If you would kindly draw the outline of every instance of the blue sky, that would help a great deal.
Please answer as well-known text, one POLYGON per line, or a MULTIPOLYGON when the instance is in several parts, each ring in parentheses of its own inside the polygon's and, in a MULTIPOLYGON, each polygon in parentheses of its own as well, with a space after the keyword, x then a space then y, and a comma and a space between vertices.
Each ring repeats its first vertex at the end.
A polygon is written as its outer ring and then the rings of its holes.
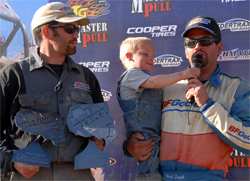
MULTIPOLYGON (((33 16, 37 9, 43 5, 47 4, 48 0, 0 0, 1 1, 7 1, 9 4, 19 17, 26 27, 28 35, 29 41, 30 43, 30 24, 32 20, 33 16)), ((21 29, 19 29, 17 33, 10 44, 10 45, 7 50, 7 56, 8 58, 12 58, 19 52, 23 50, 23 37, 21 29)), ((6 40, 13 28, 13 23, 8 22, 4 20, 0 19, 0 36, 4 36, 6 40)))

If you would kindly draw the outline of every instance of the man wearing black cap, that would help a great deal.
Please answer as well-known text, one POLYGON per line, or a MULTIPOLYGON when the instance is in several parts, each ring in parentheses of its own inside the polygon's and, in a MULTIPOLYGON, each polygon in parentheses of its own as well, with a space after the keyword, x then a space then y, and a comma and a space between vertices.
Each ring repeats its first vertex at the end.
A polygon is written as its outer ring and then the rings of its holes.
MULTIPOLYGON (((31 26, 39 46, 30 56, 19 62, 5 67, 0 72, 0 104, 1 140, 0 145, 1 171, 12 172, 11 179, 16 180, 25 180, 29 178, 33 180, 94 180, 92 175, 90 169, 74 170, 74 158, 85 149, 88 144, 90 138, 78 136, 68 130, 66 122, 69 106, 73 104, 87 104, 103 102, 103 99, 98 81, 92 72, 88 69, 74 62, 69 56, 76 53, 77 40, 79 31, 79 25, 85 25, 89 24, 89 20, 80 16, 76 16, 71 8, 60 2, 53 2, 45 5, 38 9, 35 14, 32 21, 31 26), (21 162, 12 161, 13 155, 17 152, 26 148, 27 151, 16 159, 21 162), (40 165, 47 162, 48 155, 51 155, 51 160, 46 167, 38 166, 34 164, 27 164, 27 162, 39 162, 40 165), (30 146, 38 142, 44 152, 37 153, 39 146, 37 146, 33 150, 30 146), (27 131, 28 128, 38 125, 36 130, 27 131), (45 135, 53 135, 48 140, 45 135), (30 134, 34 132, 38 134, 30 134)), ((104 149, 104 141, 93 138, 95 143, 100 149, 104 149)))
MULTIPOLYGON (((222 72, 220 67, 217 63, 217 57, 221 54, 223 46, 220 30, 215 20, 211 17, 199 16, 194 18, 187 23, 186 28, 182 35, 185 39, 185 53, 187 58, 193 67, 193 57, 198 54, 202 56, 203 62, 201 66, 201 74, 199 78, 180 82, 174 85, 165 88, 163 100, 160 153, 160 169, 164 180, 224 180, 228 167, 229 158, 234 148, 244 153, 249 154, 250 117, 250 84, 248 80, 222 72), (192 96, 196 102, 190 104, 188 101, 192 96)), ((137 134, 132 137, 129 141, 125 141, 124 148, 125 153, 130 154, 139 160, 145 160, 149 157, 152 146, 152 141, 139 141, 144 139, 141 135, 137 134)))

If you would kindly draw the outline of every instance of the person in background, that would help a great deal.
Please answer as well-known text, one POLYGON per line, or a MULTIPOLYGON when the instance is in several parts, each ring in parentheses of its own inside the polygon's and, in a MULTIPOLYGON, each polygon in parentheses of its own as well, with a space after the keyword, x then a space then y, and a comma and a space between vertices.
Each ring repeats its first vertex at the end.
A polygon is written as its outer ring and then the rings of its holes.
MULTIPOLYGON (((18 62, 4 67, 0 73, 0 105, 1 138, 5 129, 5 139, 1 139, 0 146, 1 170, 7 172, 11 171, 11 180, 24 180, 28 179, 37 180, 94 180, 90 169, 74 170, 74 157, 84 150, 91 138, 77 136, 69 130, 66 124, 66 120, 69 106, 73 104, 87 104, 103 102, 100 86, 95 76, 89 69, 74 62, 69 56, 76 53, 77 40, 80 25, 85 25, 89 24, 89 20, 80 16, 76 16, 71 8, 60 2, 53 2, 45 5, 38 9, 34 15, 31 25, 33 32, 39 46, 29 57, 18 62), (64 126, 64 130, 65 140, 57 145, 54 145, 50 139, 42 140, 40 144, 41 148, 51 156, 51 163, 49 168, 18 162, 11 162, 15 150, 25 148, 35 140, 37 136, 23 130, 15 124, 15 115, 21 110, 26 109, 40 111, 47 114, 57 114, 64 126), (76 85, 84 85, 84 89, 78 86, 76 85)), ((93 140, 100 149, 104 150, 104 140, 97 140, 94 136, 93 140)))
POLYGON ((130 37, 123 41, 120 47, 120 58, 124 66, 127 70, 122 74, 120 79, 118 82, 118 92, 117 97, 119 104, 123 111, 126 125, 126 135, 129 139, 134 133, 142 133, 142 134, 146 140, 151 139, 154 141, 154 148, 151 152, 151 156, 145 162, 139 162, 137 180, 162 180, 161 174, 159 172, 159 159, 158 155, 159 151, 160 133, 161 118, 162 96, 163 93, 161 88, 168 86, 181 80, 185 80, 191 78, 197 78, 201 71, 197 68, 187 69, 183 71, 170 74, 151 76, 150 73, 154 65, 153 59, 155 50, 152 42, 149 38, 143 37, 136 37, 134 38, 130 37))
MULTIPOLYGON (((185 54, 190 63, 191 67, 193 66, 193 59, 195 55, 200 54, 203 58, 203 62, 201 68, 201 74, 198 79, 192 79, 179 82, 164 89, 161 127, 160 160, 160 171, 164 180, 204 180, 215 181, 225 178, 228 167, 229 158, 234 148, 246 154, 250 153, 249 139, 250 131, 250 82, 240 77, 225 73, 221 71, 221 67, 217 63, 217 58, 221 53, 223 48, 223 44, 221 40, 221 33, 217 23, 213 18, 204 16, 196 16, 187 23, 186 28, 182 35, 185 39, 185 54), (187 100, 194 96, 195 102, 191 104, 187 100)), ((148 159, 150 155, 150 151, 154 145, 152 140, 145 140, 141 134, 134 134, 128 141, 124 142, 124 152, 127 156, 131 155, 137 159, 143 161, 148 159)))

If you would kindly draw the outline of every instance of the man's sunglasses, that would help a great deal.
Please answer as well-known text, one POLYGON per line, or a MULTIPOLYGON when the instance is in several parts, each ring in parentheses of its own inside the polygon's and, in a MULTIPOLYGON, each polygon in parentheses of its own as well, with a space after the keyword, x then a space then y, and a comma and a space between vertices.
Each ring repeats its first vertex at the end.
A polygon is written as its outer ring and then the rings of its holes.
POLYGON ((203 37, 205 38, 195 39, 186 39, 185 42, 185 46, 189 48, 194 48, 196 45, 198 41, 200 45, 203 46, 209 46, 211 45, 215 42, 219 42, 219 41, 213 38, 207 37, 203 37))
POLYGON ((48 25, 49 28, 52 28, 63 27, 65 31, 69 34, 73 34, 77 31, 79 34, 79 27, 75 27, 74 25, 48 25))

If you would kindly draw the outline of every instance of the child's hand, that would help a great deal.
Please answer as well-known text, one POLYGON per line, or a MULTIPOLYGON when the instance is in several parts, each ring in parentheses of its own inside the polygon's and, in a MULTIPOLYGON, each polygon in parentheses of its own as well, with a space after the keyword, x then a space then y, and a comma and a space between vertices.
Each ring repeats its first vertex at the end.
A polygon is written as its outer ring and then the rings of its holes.
POLYGON ((184 78, 183 79, 197 78, 199 77, 201 72, 200 69, 196 68, 191 68, 187 69, 183 71, 182 70, 183 76, 184 78))

